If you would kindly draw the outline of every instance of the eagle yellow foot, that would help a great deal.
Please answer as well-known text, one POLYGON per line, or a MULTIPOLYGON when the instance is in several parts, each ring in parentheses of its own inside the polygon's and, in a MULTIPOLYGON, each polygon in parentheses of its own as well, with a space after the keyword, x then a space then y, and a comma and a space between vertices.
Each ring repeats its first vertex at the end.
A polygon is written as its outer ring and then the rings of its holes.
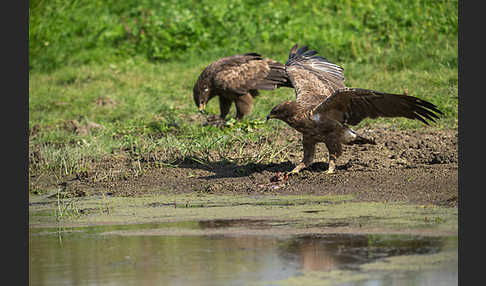
POLYGON ((329 166, 327 172, 326 170, 325 174, 334 174, 335 172, 336 166, 335 159, 333 159, 331 158, 329 162, 329 166))
POLYGON ((307 167, 304 163, 301 163, 295 167, 292 171, 288 172, 288 175, 296 174, 300 172, 303 169, 307 167))
POLYGON ((294 169, 291 171, 287 172, 287 176, 297 174, 301 171, 299 170, 294 169))

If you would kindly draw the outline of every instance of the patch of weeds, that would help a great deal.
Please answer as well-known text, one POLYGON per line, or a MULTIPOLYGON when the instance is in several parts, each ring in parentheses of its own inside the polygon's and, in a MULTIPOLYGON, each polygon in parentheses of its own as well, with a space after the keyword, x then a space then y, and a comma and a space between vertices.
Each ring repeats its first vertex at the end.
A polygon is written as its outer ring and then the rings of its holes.
POLYGON ((169 132, 173 132, 177 131, 178 127, 177 123, 173 122, 166 123, 164 122, 156 121, 152 121, 147 124, 148 129, 153 133, 156 132, 165 133, 169 132))
POLYGON ((102 193, 102 195, 103 197, 102 202, 99 207, 100 214, 109 214, 112 212, 113 208, 113 207, 110 203, 110 202, 107 198, 105 194, 106 193, 102 193))
POLYGON ((253 132, 257 129, 262 127, 266 123, 265 120, 253 119, 255 120, 236 120, 235 118, 231 118, 231 119, 226 121, 225 123, 225 127, 229 127, 233 130, 238 130, 246 132, 253 132))
POLYGON ((206 162, 211 162, 215 160, 213 152, 211 152, 215 147, 216 149, 218 144, 223 138, 224 140, 225 136, 220 136, 216 137, 209 137, 203 138, 207 140, 194 140, 193 143, 196 147, 196 156, 192 157, 193 160, 201 164, 206 165, 205 161, 206 162), (197 159, 197 158, 201 158, 202 159, 197 159))
POLYGON ((131 162, 131 172, 135 175, 133 176, 138 177, 144 174, 144 170, 141 165, 140 160, 136 160, 131 162))
POLYGON ((78 198, 73 198, 69 199, 68 197, 68 193, 64 192, 62 194, 60 190, 57 193, 57 204, 55 210, 55 214, 56 220, 57 222, 61 222, 65 220, 66 219, 73 219, 77 218, 81 216, 81 213, 76 204, 78 200, 78 198))

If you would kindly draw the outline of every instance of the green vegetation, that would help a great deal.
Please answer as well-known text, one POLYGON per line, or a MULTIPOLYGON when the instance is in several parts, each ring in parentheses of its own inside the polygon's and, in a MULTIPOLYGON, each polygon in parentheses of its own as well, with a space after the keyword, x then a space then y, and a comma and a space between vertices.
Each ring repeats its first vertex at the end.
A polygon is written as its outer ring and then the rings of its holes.
POLYGON ((93 61, 99 63, 119 59, 125 59, 138 54, 155 61, 180 60, 191 55, 197 58, 213 59, 220 56, 252 50, 271 55, 286 55, 289 49, 295 42, 304 43, 319 50, 326 56, 338 62, 346 61, 380 63, 385 55, 388 69, 397 69, 424 64, 422 59, 434 57, 445 65, 457 65, 454 42, 457 34, 457 1, 377 1, 370 0, 337 2, 324 0, 278 1, 235 0, 231 1, 201 0, 82 1, 38 0, 30 1, 29 20, 29 47, 31 69, 48 70, 70 64, 81 64, 93 61))
MULTIPOLYGON (((290 47, 297 42, 317 50, 321 55, 344 67, 347 85, 399 93, 406 89, 409 93, 437 104, 445 115, 434 128, 457 128, 457 98, 458 76, 457 45, 457 1, 281 1, 236 0, 232 1, 200 0, 157 1, 153 0, 131 1, 82 1, 38 0, 29 2, 29 60, 30 68, 29 91, 29 171, 31 177, 43 174, 60 178, 67 175, 83 176, 97 170, 92 180, 105 180, 113 175, 109 170, 98 172, 106 163, 128 162, 128 176, 141 174, 145 168, 172 166, 181 161, 254 163, 287 161, 289 148, 300 148, 288 134, 282 135, 288 128, 283 122, 264 120, 270 109, 279 102, 294 98, 294 90, 282 88, 276 91, 263 91, 257 99, 253 113, 242 122, 229 122, 226 129, 200 125, 206 120, 197 111, 192 99, 192 87, 201 70, 209 63, 220 57, 252 50, 285 63, 290 47)), ((420 122, 401 119, 365 120, 358 128, 378 124, 399 128, 423 128, 420 122)), ((208 106, 208 113, 219 114, 216 98, 208 106)))

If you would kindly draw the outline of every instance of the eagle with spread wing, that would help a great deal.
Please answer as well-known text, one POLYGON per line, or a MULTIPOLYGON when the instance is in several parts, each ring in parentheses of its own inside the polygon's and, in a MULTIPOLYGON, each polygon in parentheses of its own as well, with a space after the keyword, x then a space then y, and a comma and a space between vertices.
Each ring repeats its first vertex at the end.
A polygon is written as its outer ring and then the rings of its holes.
POLYGON ((258 90, 272 90, 283 86, 288 87, 293 87, 287 76, 284 64, 271 59, 262 57, 259 53, 246 53, 222 58, 210 64, 202 71, 195 84, 193 90, 193 97, 196 105, 200 112, 204 113, 208 101, 217 96, 219 97, 220 116, 224 121, 233 103, 236 105, 236 118, 240 119, 249 114, 253 106, 254 97, 258 95, 258 90))
POLYGON ((329 166, 326 173, 334 173, 337 159, 342 153, 342 144, 367 143, 374 144, 374 140, 365 138, 357 134, 349 125, 356 125, 365 118, 392 117, 402 117, 419 120, 428 125, 428 121, 434 122, 442 113, 433 103, 405 94, 394 94, 365 89, 345 87, 344 81, 343 68, 318 55, 317 51, 309 50, 306 46, 299 48, 297 44, 291 49, 285 68, 287 74, 295 90, 296 96, 296 101, 286 101, 275 106, 267 117, 267 120, 273 118, 279 119, 303 134, 303 148, 304 154, 302 162, 295 167, 290 173, 296 173, 310 165, 314 158, 317 143, 322 142, 326 145, 329 155, 329 166))

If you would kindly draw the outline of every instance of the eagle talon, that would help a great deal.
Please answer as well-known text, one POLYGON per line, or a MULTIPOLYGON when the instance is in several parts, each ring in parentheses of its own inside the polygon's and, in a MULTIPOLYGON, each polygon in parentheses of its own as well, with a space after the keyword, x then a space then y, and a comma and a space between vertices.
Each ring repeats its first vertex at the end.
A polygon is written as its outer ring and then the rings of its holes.
POLYGON ((297 174, 298 173, 302 170, 308 167, 303 163, 301 163, 295 167, 292 171, 288 172, 289 175, 293 174, 297 174))

